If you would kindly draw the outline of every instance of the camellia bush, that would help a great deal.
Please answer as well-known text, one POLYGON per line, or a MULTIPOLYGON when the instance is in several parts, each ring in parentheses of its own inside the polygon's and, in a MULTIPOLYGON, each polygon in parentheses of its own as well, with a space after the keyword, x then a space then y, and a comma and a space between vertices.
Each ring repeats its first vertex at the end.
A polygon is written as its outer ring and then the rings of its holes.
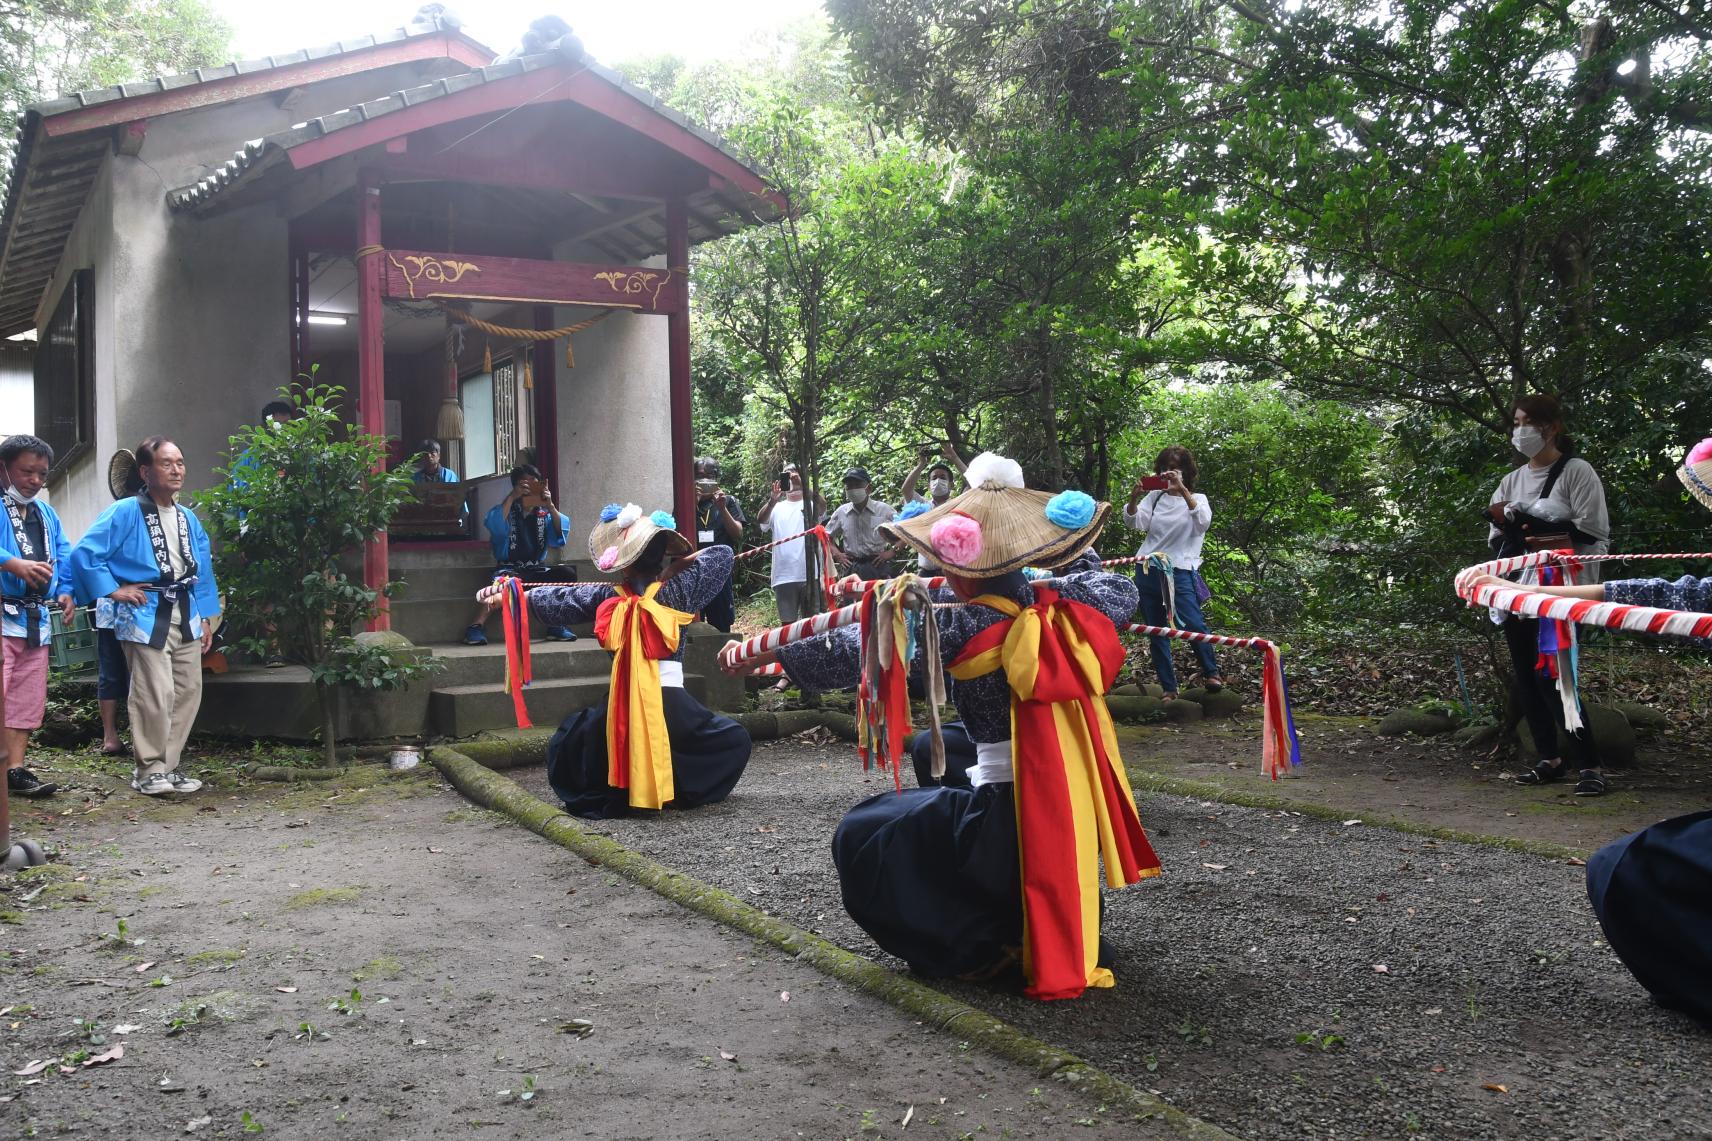
POLYGON ((396 510, 410 495, 410 469, 385 470, 386 440, 351 429, 337 414, 343 388, 315 384, 313 374, 301 389, 281 392, 297 411, 293 421, 248 426, 230 438, 230 460, 222 485, 199 496, 204 520, 215 542, 217 575, 224 594, 224 610, 243 626, 237 640, 248 652, 309 667, 317 691, 323 748, 329 765, 336 761, 337 689, 397 690, 438 665, 420 658, 409 648, 355 637, 353 631, 374 616, 399 584, 389 583, 377 591, 348 576, 340 558, 386 527, 396 510))

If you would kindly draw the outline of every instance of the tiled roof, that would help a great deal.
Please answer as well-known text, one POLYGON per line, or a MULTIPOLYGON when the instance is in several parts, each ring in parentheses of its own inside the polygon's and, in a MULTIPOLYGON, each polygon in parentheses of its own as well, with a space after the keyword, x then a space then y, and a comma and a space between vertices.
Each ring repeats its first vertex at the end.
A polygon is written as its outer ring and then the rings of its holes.
POLYGON ((18 136, 11 166, 0 194, 0 338, 33 326, 36 308, 58 265, 65 244, 112 143, 111 132, 105 129, 48 136, 42 128, 47 121, 68 113, 191 88, 237 77, 261 76, 273 70, 371 50, 406 41, 448 35, 489 58, 492 52, 438 17, 407 28, 283 55, 230 63, 191 72, 81 92, 27 106, 18 121, 18 136))

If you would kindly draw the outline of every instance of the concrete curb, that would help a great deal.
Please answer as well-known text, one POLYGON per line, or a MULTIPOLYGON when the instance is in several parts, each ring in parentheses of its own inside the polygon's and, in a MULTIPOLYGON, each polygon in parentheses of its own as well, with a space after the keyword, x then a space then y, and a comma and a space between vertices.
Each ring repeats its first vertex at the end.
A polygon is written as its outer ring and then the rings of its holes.
MULTIPOLYGON (((458 741, 453 744, 433 747, 441 749, 449 748, 477 761, 487 769, 500 770, 544 763, 547 746, 553 735, 552 729, 530 729, 526 730, 508 730, 490 737, 458 741)), ((855 719, 851 714, 830 710, 784 710, 727 714, 750 733, 751 738, 758 741, 775 740, 819 727, 826 728, 845 741, 856 741, 855 719)))
POLYGON ((1244 807, 1292 811, 1318 819, 1338 821, 1358 816, 1368 825, 1435 839, 1501 849, 1555 860, 1586 859, 1592 851, 1538 840, 1495 836, 1469 832, 1356 810, 1295 799, 1288 796, 1238 789, 1216 782, 1169 776, 1126 765, 1132 789, 1213 801, 1244 807))
POLYGON ((776 947, 831 976, 883 1000, 936 1029, 963 1039, 998 1057, 1024 1066, 1041 1077, 1061 1082, 1108 1106, 1163 1125, 1172 1136, 1207 1141, 1235 1141, 1231 1134, 1191 1116, 1093 1066, 1076 1055, 1030 1037, 1004 1021, 760 911, 725 892, 669 868, 614 841, 585 832, 567 815, 459 750, 442 746, 430 749, 429 760, 463 795, 577 854, 595 866, 603 866, 687 908, 776 947))

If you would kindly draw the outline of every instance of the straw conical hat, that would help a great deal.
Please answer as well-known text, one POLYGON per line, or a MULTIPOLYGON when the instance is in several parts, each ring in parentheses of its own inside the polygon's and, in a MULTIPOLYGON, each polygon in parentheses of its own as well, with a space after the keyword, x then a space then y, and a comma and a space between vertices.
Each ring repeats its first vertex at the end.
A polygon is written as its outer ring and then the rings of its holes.
POLYGON ((689 554, 693 549, 689 542, 676 531, 675 520, 663 510, 646 515, 636 504, 614 505, 602 509, 600 522, 590 531, 589 551, 598 569, 604 572, 618 571, 628 567, 640 557, 657 534, 665 533, 671 537, 667 545, 667 556, 679 557, 689 554))
POLYGON ((139 475, 136 457, 130 450, 119 448, 110 459, 107 476, 109 489, 115 500, 122 500, 135 495, 143 486, 139 475))
POLYGON ((966 474, 971 489, 944 504, 907 519, 897 519, 881 526, 880 531, 920 552, 940 568, 972 578, 991 578, 1029 566, 1053 568, 1079 555, 1102 530, 1112 506, 1072 490, 1055 495, 1025 488, 1021 468, 1016 462, 989 452, 970 462, 966 474))
POLYGON ((1690 450, 1678 472, 1679 478, 1692 495, 1708 508, 1712 508, 1712 437, 1708 437, 1690 450))

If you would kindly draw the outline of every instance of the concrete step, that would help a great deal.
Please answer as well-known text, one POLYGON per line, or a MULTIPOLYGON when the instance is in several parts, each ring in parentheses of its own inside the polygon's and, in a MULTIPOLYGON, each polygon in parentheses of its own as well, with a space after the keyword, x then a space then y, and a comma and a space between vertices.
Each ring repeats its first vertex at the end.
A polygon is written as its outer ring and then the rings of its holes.
MULTIPOLYGON (((428 680, 436 690, 460 686, 503 684, 505 672, 505 647, 497 637, 487 646, 475 647, 458 644, 425 646, 445 668, 428 680)), ((573 678, 604 679, 610 675, 611 654, 598 645, 591 635, 573 643, 531 641, 531 663, 533 676, 538 681, 573 678)))
MULTIPOLYGON (((456 738, 470 737, 482 732, 516 727, 513 699, 500 685, 467 685, 436 688, 429 697, 429 712, 436 734, 456 738)), ((603 679, 568 678, 536 681, 524 689, 525 706, 536 727, 553 728, 575 711, 607 701, 608 681, 603 679)), ((700 700, 706 700, 706 679, 698 674, 686 674, 685 687, 700 700)))
MULTIPOLYGON (((389 604, 393 628, 414 643, 420 645, 448 645, 460 642, 476 611, 473 591, 456 597, 420 598, 408 595, 389 604)), ((488 619, 485 629, 492 645, 500 642, 500 625, 497 614, 488 619)), ((537 620, 532 620, 532 645, 546 645, 545 627, 537 620)), ((592 636, 592 622, 570 627, 581 636, 592 636)))

